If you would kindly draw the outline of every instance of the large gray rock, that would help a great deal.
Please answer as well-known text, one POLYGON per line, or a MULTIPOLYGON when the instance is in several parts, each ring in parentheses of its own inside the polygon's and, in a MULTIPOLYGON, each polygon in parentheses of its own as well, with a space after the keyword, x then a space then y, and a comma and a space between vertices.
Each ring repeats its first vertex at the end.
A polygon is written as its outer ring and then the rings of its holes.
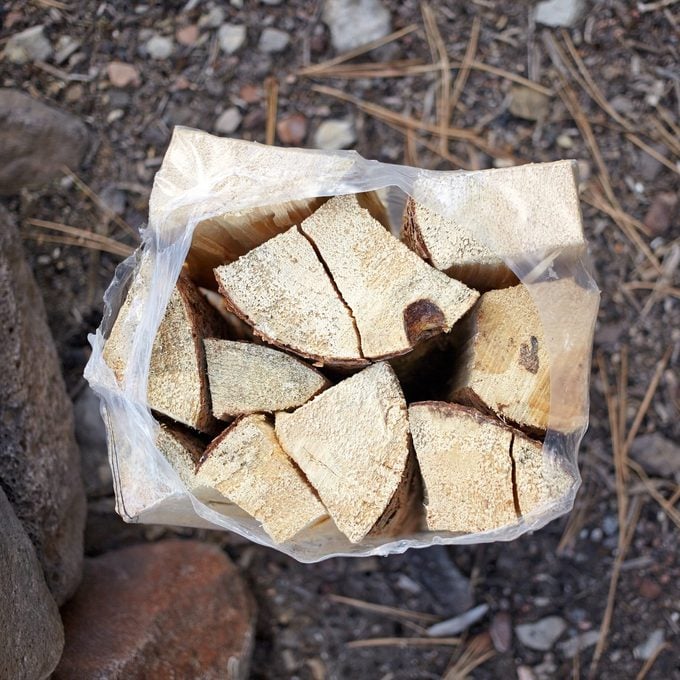
POLYGON ((0 484, 33 543, 45 574, 46 581, 58 604, 62 604, 75 590, 81 577, 85 510, 85 497, 81 480, 79 453, 74 434, 72 405, 65 389, 54 344, 47 324, 43 302, 37 285, 25 258, 16 226, 8 212, 0 206, 0 367, 0 484))
POLYGON ((46 585, 44 577, 33 546, 16 516, 4 492, 0 490, 0 613, 0 677, 10 679, 47 678, 60 660, 64 642, 64 634, 57 606, 46 585))
POLYGON ((23 187, 31 188, 43 185, 61 173, 60 167, 65 165, 73 169, 77 168, 86 150, 88 143, 88 132, 86 126, 77 118, 56 108, 44 104, 17 90, 0 89, 0 180, 0 195, 13 195, 23 187))

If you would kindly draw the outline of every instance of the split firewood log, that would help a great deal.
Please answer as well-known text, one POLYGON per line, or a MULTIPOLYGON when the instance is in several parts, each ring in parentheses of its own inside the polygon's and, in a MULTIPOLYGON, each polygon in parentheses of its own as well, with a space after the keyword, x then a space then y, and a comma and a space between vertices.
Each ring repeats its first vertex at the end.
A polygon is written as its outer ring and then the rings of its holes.
POLYGON ((328 513, 312 488, 281 447, 275 435, 273 426, 269 424, 264 415, 248 415, 237 420, 209 445, 198 466, 193 482, 194 493, 199 497, 205 497, 216 492, 228 503, 233 503, 260 522, 265 532, 277 543, 283 543, 292 539, 303 530, 323 522, 328 519, 328 513))
POLYGON ((415 452, 423 479, 427 528, 434 531, 475 532, 485 531, 514 523, 517 518, 514 501, 510 452, 512 432, 496 421, 468 408, 443 402, 420 402, 409 406, 409 421, 415 452))
POLYGON ((203 454, 205 446, 199 438, 174 426, 166 424, 161 424, 157 434, 156 445, 177 473, 180 478, 190 491, 193 487, 196 467, 203 454))
POLYGON ((244 342, 216 339, 205 339, 204 343, 213 415, 220 419, 228 419, 232 416, 254 413, 287 410, 302 405, 331 384, 320 372, 298 359, 281 351, 261 345, 244 342))
POLYGON ((415 450, 424 485, 427 528, 434 531, 473 532, 487 531, 518 522, 519 517, 527 515, 548 502, 555 502, 568 491, 573 481, 563 468, 543 454, 541 442, 532 439, 494 419, 465 406, 435 401, 412 404, 409 408, 409 420, 415 450))
POLYGON ((446 199, 446 216, 411 199, 407 202, 402 228, 402 238, 412 249, 437 268, 479 290, 487 290, 517 284, 517 278, 505 262, 523 260, 529 255, 585 248, 579 202, 575 161, 559 161, 554 163, 530 164, 508 168, 452 174, 436 186, 454 199, 446 199))
POLYGON ((354 543, 360 542, 369 535, 391 535, 410 530, 418 520, 417 507, 420 501, 409 442, 406 404, 397 378, 388 363, 377 363, 331 387, 292 413, 276 413, 276 433, 284 450, 296 463, 316 490, 338 528, 354 543))
POLYGON ((216 267, 235 260, 275 236, 286 231, 310 215, 327 199, 323 198, 312 198, 254 208, 225 214, 199 222, 195 229, 190 250, 187 257, 187 266, 191 278, 206 288, 215 288, 215 281, 211 271, 216 267))
POLYGON ((420 340, 451 329, 453 325, 476 301, 478 293, 432 268, 394 237, 362 206, 356 195, 333 197, 302 223, 301 230, 311 240, 343 299, 350 309, 357 324, 363 356, 372 360, 389 358, 409 352, 420 340))
POLYGON ((220 291, 226 298, 229 308, 253 327, 256 334, 269 342, 323 364, 327 363, 361 367, 367 363, 361 354, 358 334, 351 313, 338 294, 309 241, 295 227, 275 237, 228 265, 219 267, 214 270, 220 291))
POLYGON ((541 318, 527 288, 521 285, 484 293, 459 332, 466 337, 458 356, 449 394, 449 400, 470 405, 490 412, 522 429, 539 435, 547 429, 550 409, 550 367, 541 318))
MULTIPOLYGON (((212 417, 202 338, 220 335, 223 331, 223 323, 218 314, 206 301, 186 275, 181 274, 168 303, 155 338, 150 361, 147 390, 147 402, 150 408, 178 422, 202 431, 211 431, 215 422, 212 417)), ((131 332, 137 323, 130 311, 138 289, 133 284, 120 310, 104 349, 104 358, 120 383, 123 379, 128 362, 132 338, 131 332)))

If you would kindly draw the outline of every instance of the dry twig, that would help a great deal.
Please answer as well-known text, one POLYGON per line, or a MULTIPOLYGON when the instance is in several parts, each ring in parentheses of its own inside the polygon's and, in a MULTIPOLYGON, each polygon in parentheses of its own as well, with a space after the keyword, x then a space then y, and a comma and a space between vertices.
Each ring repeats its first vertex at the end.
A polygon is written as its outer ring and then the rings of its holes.
POLYGON ((272 76, 266 78, 264 84, 266 103, 266 144, 271 145, 275 144, 278 101, 278 95, 279 87, 277 79, 272 76))
POLYGON ((441 638, 417 637, 386 637, 384 638, 374 638, 353 640, 347 643, 347 647, 352 648, 383 647, 390 646, 395 647, 403 647, 418 646, 422 647, 445 646, 456 646, 460 644, 460 638, 453 637, 441 638))

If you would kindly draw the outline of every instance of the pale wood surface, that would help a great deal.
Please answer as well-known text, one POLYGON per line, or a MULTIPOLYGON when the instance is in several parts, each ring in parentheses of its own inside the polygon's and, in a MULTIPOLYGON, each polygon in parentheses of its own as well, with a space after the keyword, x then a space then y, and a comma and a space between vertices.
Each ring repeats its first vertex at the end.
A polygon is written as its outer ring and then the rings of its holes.
POLYGON ((549 358, 540 317, 527 288, 522 284, 513 287, 484 293, 466 321, 466 327, 460 331, 468 334, 457 360, 449 396, 451 400, 486 408, 501 418, 530 431, 546 431, 550 408, 550 373, 549 358))
POLYGON ((203 453, 205 446, 198 438, 173 426, 161 424, 158 430, 156 442, 157 447, 170 463, 188 489, 192 489, 196 467, 203 453))
POLYGON ((303 404, 331 384, 321 373, 294 357, 276 349, 250 343, 217 339, 205 339, 204 343, 213 414, 217 418, 224 419, 233 416, 258 412, 270 412, 294 408, 303 404))
POLYGON ((218 267, 215 272, 221 292, 225 297, 232 311, 252 325, 259 336, 270 342, 322 363, 364 364, 359 345, 359 339, 351 314, 337 293, 309 241, 294 227, 285 233, 273 238, 229 265, 218 267))
POLYGON ((372 359, 387 358, 407 352, 420 340, 449 329, 475 302, 479 294, 431 267, 393 236, 363 208, 355 195, 333 197, 302 223, 301 229, 312 241, 342 297, 352 311, 359 331, 363 356, 372 359))
MULTIPOLYGON (((250 415, 239 419, 210 444, 198 467, 193 483, 196 495, 208 495, 213 489, 228 501, 234 503, 261 523, 263 528, 277 544, 291 540, 301 531, 325 520, 328 513, 304 477, 281 448, 272 427, 263 415, 250 415)), ((212 505, 219 510, 219 505, 212 505)))
MULTIPOLYGON (((181 275, 172 293, 155 337, 151 356, 147 389, 147 402, 150 408, 178 422, 203 431, 210 431, 214 423, 211 413, 204 353, 202 338, 223 333, 223 322, 202 296, 194 285, 185 275, 181 275)), ((131 345, 130 328, 126 322, 137 291, 133 285, 128 294, 104 348, 104 357, 119 381, 123 379, 127 365, 131 345)))
POLYGON ((420 402, 409 406, 409 420, 414 446, 424 485, 427 528, 433 531, 480 532, 494 529, 517 522, 513 492, 511 447, 512 431, 493 419, 467 407, 443 402, 420 402))
MULTIPOLYGON (((403 486, 412 484, 406 404, 397 379, 389 365, 380 362, 330 388, 292 413, 276 413, 276 432, 283 448, 299 466, 316 490, 340 530, 353 542, 361 542, 378 523, 380 531, 390 534, 402 529, 409 512, 399 512, 385 525, 379 523, 382 517, 399 509, 390 504, 403 486)), ((417 497, 410 495, 409 505, 418 501, 417 497)))

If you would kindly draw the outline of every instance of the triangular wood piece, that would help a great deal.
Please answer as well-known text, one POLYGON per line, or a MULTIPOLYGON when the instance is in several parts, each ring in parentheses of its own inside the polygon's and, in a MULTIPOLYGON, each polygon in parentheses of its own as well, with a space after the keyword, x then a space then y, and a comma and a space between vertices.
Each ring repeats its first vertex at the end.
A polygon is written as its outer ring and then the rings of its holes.
POLYGON ((479 532, 491 530, 517 522, 517 517, 514 500, 510 448, 513 435, 511 430, 500 423, 469 408, 444 402, 419 402, 409 406, 409 421, 416 455, 423 479, 426 508, 427 528, 432 531, 479 532))
POLYGON ((361 206, 356 194, 333 197, 302 223, 301 229, 312 241, 342 297, 352 312, 358 328, 363 356, 372 359, 388 358, 406 353, 420 340, 451 329, 453 325, 476 301, 478 293, 431 267, 393 236, 361 206))
POLYGON ((574 478, 569 473, 564 465, 553 455, 544 454, 542 443, 529 438, 515 430, 512 445, 511 453, 515 470, 515 486, 519 513, 524 517, 532 513, 539 512, 546 509, 546 505, 553 505, 561 498, 565 496, 575 482, 574 478))
POLYGON ((173 426, 161 424, 157 432, 156 446, 167 459, 189 491, 193 488, 196 467, 203 454, 205 446, 198 438, 173 426))
POLYGON ((310 215, 327 199, 323 198, 312 198, 253 208, 246 210, 228 213, 199 222, 195 229, 191 246, 187 258, 187 266, 192 279, 209 288, 215 288, 215 282, 212 272, 213 268, 235 260, 275 236, 286 231, 310 215))
POLYGON ((576 176, 576 164, 572 161, 559 161, 554 163, 530 164, 508 168, 449 174, 448 178, 437 181, 436 187, 420 186, 420 192, 426 195, 435 190, 444 197, 439 200, 442 214, 411 199, 407 204, 402 229, 402 238, 416 252, 437 268, 477 289, 486 290, 517 284, 517 279, 505 262, 522 261, 532 255, 547 255, 556 251, 581 250, 585 248, 576 176))
POLYGON ((262 415, 250 415, 237 420, 209 445, 198 467, 194 480, 194 493, 199 497, 206 497, 213 490, 219 493, 226 501, 234 503, 261 523, 264 530, 276 543, 283 543, 292 539, 304 529, 323 521, 328 517, 327 511, 301 473, 281 448, 272 427, 262 415))
MULTIPOLYGON (((154 341, 150 363, 147 390, 147 402, 150 408, 178 422, 202 431, 210 431, 214 423, 211 413, 203 344, 203 338, 222 334, 223 322, 217 313, 206 301, 195 286, 185 275, 181 275, 171 295, 154 341)), ((137 291, 134 284, 128 294, 104 348, 104 358, 119 382, 123 379, 127 365, 131 340, 131 325, 128 317, 137 291)))
POLYGON ((413 476, 405 401, 397 379, 388 364, 378 363, 330 388, 292 413, 276 413, 276 432, 283 448, 299 466, 316 490, 338 528, 353 542, 361 542, 369 533, 391 535, 409 529, 416 515, 415 507, 419 502, 417 489, 412 488, 413 476))
POLYGON ((546 431, 550 409, 550 372, 549 359, 540 316, 527 288, 521 285, 484 293, 466 321, 465 327, 461 331, 467 336, 458 358, 449 396, 451 400, 485 409, 531 433, 540 433, 546 431))
POLYGON ((310 243, 295 227, 268 241, 231 264, 218 267, 215 272, 220 291, 224 295, 231 310, 254 327, 256 334, 265 340, 323 364, 366 365, 361 355, 358 336, 351 314, 337 293, 310 243))
POLYGON ((286 410, 300 406, 331 384, 320 372, 298 359, 276 349, 250 343, 217 339, 206 339, 204 342, 213 414, 216 418, 227 419, 232 416, 254 413, 286 410))

